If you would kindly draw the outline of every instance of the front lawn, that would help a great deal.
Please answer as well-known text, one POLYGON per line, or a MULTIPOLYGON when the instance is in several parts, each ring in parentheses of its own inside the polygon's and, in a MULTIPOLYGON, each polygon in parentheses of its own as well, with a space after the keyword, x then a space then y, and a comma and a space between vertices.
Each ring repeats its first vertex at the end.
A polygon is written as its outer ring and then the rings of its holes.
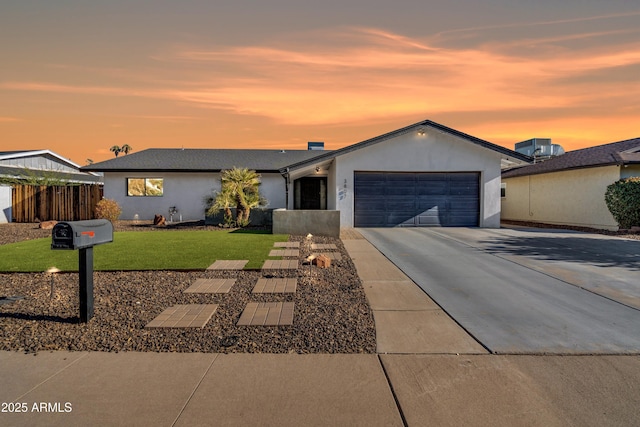
MULTIPOLYGON (((250 260, 244 268, 251 269, 261 268, 275 242, 287 240, 287 235, 278 235, 255 232, 209 231, 173 231, 169 232, 115 232, 113 242, 94 247, 94 270, 182 270, 205 269, 217 260, 250 260)), ((51 250, 51 238, 45 238, 4 245, 0 246, 0 272, 42 272, 54 266, 63 271, 78 271, 78 251, 62 250, 51 250)))

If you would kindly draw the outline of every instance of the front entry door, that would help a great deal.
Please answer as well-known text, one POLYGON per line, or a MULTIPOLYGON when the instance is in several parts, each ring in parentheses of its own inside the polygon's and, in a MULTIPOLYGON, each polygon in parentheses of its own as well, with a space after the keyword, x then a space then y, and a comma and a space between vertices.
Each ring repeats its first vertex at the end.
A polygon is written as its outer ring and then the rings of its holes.
POLYGON ((326 199, 327 177, 306 177, 294 181, 294 209, 311 210, 322 210, 326 209, 326 199))

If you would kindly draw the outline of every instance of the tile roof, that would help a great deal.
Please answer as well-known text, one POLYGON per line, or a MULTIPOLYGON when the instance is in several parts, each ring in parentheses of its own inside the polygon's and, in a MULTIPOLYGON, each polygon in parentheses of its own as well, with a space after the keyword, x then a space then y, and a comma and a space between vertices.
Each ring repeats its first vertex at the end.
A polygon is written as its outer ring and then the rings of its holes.
POLYGON ((105 161, 82 167, 82 171, 107 171, 111 172, 122 171, 172 171, 179 172, 188 171, 192 172, 197 171, 210 172, 236 167, 244 167, 261 172, 276 172, 290 164, 313 158, 325 153, 325 151, 301 150, 263 150, 241 149, 147 149, 105 161))
POLYGON ((627 140, 603 145, 577 150, 567 152, 564 154, 539 163, 518 168, 507 170, 502 173, 502 178, 507 178, 554 172, 563 170, 603 166, 620 164, 640 163, 640 138, 627 140))

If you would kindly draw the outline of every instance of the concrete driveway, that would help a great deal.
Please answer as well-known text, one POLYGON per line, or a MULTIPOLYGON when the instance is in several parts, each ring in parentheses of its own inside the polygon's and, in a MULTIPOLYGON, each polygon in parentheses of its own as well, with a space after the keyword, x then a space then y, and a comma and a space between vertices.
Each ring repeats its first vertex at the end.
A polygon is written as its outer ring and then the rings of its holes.
POLYGON ((387 229, 359 229, 360 233, 417 284, 458 323, 491 352, 511 354, 597 354, 640 354, 640 242, 583 233, 532 229, 404 228, 387 229))

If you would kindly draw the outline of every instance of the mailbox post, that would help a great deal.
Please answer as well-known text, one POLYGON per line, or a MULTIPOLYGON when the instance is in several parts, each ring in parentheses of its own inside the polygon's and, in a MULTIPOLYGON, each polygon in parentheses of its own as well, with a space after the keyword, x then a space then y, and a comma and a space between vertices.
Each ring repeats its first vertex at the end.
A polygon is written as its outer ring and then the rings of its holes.
POLYGON ((113 226, 110 221, 102 219, 82 221, 60 222, 55 225, 52 231, 51 250, 74 250, 79 249, 79 298, 80 322, 86 323, 93 317, 94 309, 93 286, 93 246, 113 242, 113 226))

